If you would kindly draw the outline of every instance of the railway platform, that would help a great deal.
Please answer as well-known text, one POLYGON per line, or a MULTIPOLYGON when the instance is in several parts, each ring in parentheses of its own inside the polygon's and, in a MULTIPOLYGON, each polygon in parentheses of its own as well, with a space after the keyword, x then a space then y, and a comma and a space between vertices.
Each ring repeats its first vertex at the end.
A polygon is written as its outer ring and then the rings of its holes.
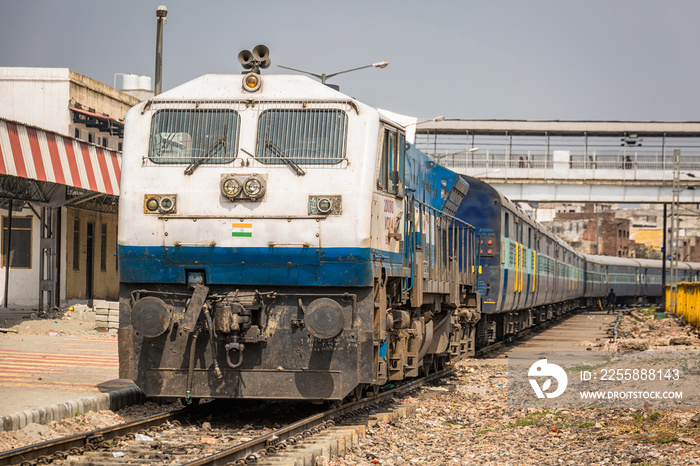
POLYGON ((518 341, 516 346, 507 348, 507 351, 541 351, 586 350, 580 346, 580 342, 585 341, 596 343, 608 340, 611 336, 610 329, 617 319, 617 313, 613 314, 594 309, 580 311, 565 317, 560 321, 548 328, 532 335, 527 339, 518 341))
POLYGON ((116 409, 138 402, 142 396, 141 392, 130 380, 118 379, 118 358, 116 333, 96 330, 94 321, 83 320, 77 316, 66 315, 51 319, 37 318, 31 308, 0 309, 0 431, 21 429, 31 423, 45 424, 51 421, 74 416, 81 412, 116 409))

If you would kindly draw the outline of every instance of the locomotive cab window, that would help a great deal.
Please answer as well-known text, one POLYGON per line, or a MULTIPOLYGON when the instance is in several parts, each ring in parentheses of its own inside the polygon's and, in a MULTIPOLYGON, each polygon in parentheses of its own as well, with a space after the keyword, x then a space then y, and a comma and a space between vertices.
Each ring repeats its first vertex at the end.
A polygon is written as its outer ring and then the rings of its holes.
POLYGON ((344 111, 337 109, 275 109, 265 111, 260 117, 258 125, 257 146, 256 158, 266 164, 308 165, 329 164, 338 164, 346 158, 346 144, 347 116, 344 111))
POLYGON ((185 163, 216 164, 232 162, 236 155, 239 115, 234 110, 218 109, 164 109, 155 113, 152 120, 149 156, 151 161, 161 164, 181 164, 185 163))
POLYGON ((404 183, 405 151, 406 147, 405 136, 390 128, 385 128, 382 137, 378 180, 377 185, 379 189, 398 196, 404 196, 404 183))

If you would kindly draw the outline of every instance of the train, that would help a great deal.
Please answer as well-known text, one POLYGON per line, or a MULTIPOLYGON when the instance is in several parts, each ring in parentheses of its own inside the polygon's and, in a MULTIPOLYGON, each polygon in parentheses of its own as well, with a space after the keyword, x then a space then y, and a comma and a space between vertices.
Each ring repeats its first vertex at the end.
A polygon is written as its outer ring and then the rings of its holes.
MULTIPOLYGON (((434 372, 489 345, 604 296, 611 287, 621 299, 660 296, 660 262, 582 255, 546 230, 489 185, 441 166, 406 140, 406 129, 386 113, 302 75, 261 74, 270 59, 266 47, 238 55, 247 73, 204 75, 142 102, 127 113, 122 156, 118 240, 120 325, 118 330, 120 377, 133 380, 149 398, 182 398, 187 404, 203 398, 303 400, 328 403, 360 398, 383 386, 434 372)), ((698 275, 698 267, 684 266, 683 273, 698 275)))

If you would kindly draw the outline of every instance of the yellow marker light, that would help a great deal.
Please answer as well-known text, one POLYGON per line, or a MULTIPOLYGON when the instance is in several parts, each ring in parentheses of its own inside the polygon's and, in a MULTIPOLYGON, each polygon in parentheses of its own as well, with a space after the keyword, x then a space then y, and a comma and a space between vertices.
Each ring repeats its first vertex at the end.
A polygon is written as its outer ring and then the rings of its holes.
POLYGON ((148 199, 146 203, 146 207, 148 211, 153 212, 157 210, 159 206, 158 201, 156 198, 153 197, 148 199))
POLYGON ((260 78, 257 74, 253 73, 249 73, 244 76, 243 84, 243 88, 247 91, 252 92, 256 91, 260 88, 261 82, 260 78))

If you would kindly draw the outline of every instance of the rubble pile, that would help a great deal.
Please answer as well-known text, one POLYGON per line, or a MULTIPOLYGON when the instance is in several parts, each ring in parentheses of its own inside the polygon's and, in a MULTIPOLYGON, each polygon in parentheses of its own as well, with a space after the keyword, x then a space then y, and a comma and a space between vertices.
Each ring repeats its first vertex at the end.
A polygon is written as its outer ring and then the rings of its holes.
POLYGON ((507 372, 506 359, 468 360, 458 364, 456 375, 450 382, 448 391, 443 388, 424 389, 418 399, 407 399, 402 402, 419 404, 416 416, 389 423, 369 423, 367 434, 358 447, 344 457, 330 460, 329 465, 409 465, 414 464, 437 465, 517 465, 530 464, 551 465, 612 464, 700 464, 700 416, 694 410, 667 410, 656 412, 648 410, 587 408, 542 410, 509 408, 507 404, 507 372))

